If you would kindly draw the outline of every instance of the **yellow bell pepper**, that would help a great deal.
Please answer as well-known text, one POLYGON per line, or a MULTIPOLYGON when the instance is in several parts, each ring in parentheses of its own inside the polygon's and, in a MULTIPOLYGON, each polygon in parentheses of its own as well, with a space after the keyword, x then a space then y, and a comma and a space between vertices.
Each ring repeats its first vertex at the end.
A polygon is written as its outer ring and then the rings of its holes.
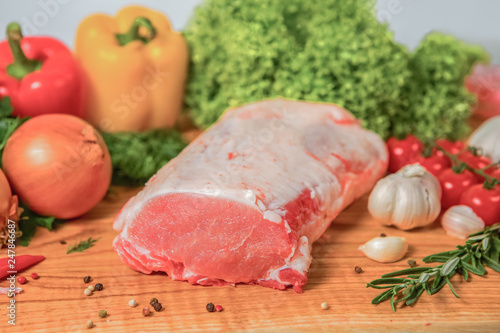
POLYGON ((111 132, 126 131, 140 131, 152 128, 164 128, 173 126, 181 110, 188 65, 188 48, 183 36, 173 30, 167 18, 162 13, 138 6, 131 6, 120 10, 114 18, 103 14, 92 15, 83 20, 77 30, 75 41, 75 54, 87 75, 89 94, 87 117, 89 122, 102 130, 111 132))

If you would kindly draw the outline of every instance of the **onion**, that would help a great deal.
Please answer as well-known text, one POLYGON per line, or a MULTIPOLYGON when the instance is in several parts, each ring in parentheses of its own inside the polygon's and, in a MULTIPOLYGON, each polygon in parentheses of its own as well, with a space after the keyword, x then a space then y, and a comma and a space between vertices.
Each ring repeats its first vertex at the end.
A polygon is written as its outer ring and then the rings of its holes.
POLYGON ((11 189, 9 185, 8 181, 3 172, 0 169, 0 230, 4 229, 7 225, 9 219, 16 221, 19 219, 18 213, 18 199, 16 195, 12 195, 11 189))
POLYGON ((93 127, 86 122, 72 115, 58 114, 49 114, 32 118, 19 127, 8 140, 4 150, 2 161, 6 175, 10 181, 14 191, 27 206, 36 213, 63 219, 75 218, 87 212, 93 207, 105 196, 111 180, 112 167, 109 152, 102 138, 93 127))

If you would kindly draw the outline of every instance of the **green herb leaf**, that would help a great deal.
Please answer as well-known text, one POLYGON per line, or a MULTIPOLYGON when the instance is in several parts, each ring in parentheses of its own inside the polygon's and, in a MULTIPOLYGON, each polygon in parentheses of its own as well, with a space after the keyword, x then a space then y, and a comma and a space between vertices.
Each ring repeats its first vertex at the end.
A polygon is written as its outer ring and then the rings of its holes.
POLYGON ((462 268, 462 274, 465 281, 467 281, 469 276, 468 270, 464 268, 462 268))
POLYGON ((442 275, 446 277, 447 276, 455 269, 458 264, 460 260, 460 258, 454 258, 449 260, 442 266, 441 271, 442 275))
POLYGON ((409 268, 401 270, 386 274, 382 275, 382 278, 386 278, 405 275, 416 273, 420 273, 425 272, 431 269, 432 268, 426 267, 415 267, 413 268, 409 268))
POLYGON ((410 281, 412 280, 401 278, 380 278, 382 279, 377 279, 370 282, 369 284, 370 286, 374 285, 389 284, 400 284, 405 283, 410 281))
POLYGON ((105 133, 101 133, 110 153, 113 166, 113 177, 112 184, 117 185, 141 186, 157 172, 162 167, 181 152, 187 145, 178 131, 172 130, 167 131, 163 130, 152 130, 138 133, 134 132, 105 133))
POLYGON ((482 246, 484 252, 488 251, 490 242, 490 237, 489 237, 482 239, 482 246))
POLYGON ((461 263, 463 267, 464 268, 474 274, 481 276, 485 274, 485 272, 471 265, 464 261, 461 262, 463 263, 461 263))
POLYGON ((374 304, 378 304, 386 300, 391 297, 392 293, 393 295, 393 290, 391 289, 384 292, 383 292, 374 298, 371 303, 374 304))
POLYGON ((446 275, 444 278, 450 289, 457 299, 458 298, 460 297, 456 294, 456 293, 448 277, 446 275))
POLYGON ((498 261, 494 261, 494 260, 486 256, 483 256, 483 260, 484 260, 486 265, 497 272, 499 272, 500 274, 500 263, 499 265, 498 261))
POLYGON ((54 217, 48 217, 39 215, 32 211, 24 204, 20 204, 20 206, 23 210, 19 222, 18 221, 19 230, 22 231, 22 236, 17 240, 21 246, 28 246, 33 236, 35 235, 37 227, 42 227, 52 231, 55 226, 64 222, 63 220, 57 219, 54 217))
POLYGON ((79 243, 69 246, 66 254, 68 254, 76 252, 82 252, 87 249, 95 245, 93 244, 98 241, 101 238, 96 239, 92 239, 91 237, 84 241, 80 241, 79 243))
POLYGON ((425 290, 424 287, 420 286, 417 286, 414 294, 412 294, 412 297, 411 297, 406 301, 406 305, 411 305, 416 302, 421 295, 424 291, 425 290))

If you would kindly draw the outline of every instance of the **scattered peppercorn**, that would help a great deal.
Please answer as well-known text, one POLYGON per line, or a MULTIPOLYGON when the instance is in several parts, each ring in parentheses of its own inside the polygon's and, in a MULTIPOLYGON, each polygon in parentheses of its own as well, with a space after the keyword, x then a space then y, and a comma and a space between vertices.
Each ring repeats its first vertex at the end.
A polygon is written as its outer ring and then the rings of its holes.
POLYGON ((158 302, 157 302, 153 304, 153 307, 156 312, 162 311, 161 310, 162 308, 162 304, 158 302))
POLYGON ((415 260, 411 259, 407 261, 407 262, 410 267, 414 267, 418 265, 417 264, 415 260))
POLYGON ((329 307, 328 303, 324 302, 321 303, 321 307, 323 310, 327 310, 329 307))
POLYGON ((22 276, 20 276, 19 278, 18 276, 17 282, 21 284, 25 284, 27 281, 26 277, 22 276))
POLYGON ((386 237, 386 234, 385 233, 381 233, 380 236, 381 237, 386 237))
POLYGON ((64 245, 67 244, 65 240, 60 240, 60 244, 64 245))
POLYGON ((216 311, 219 312, 223 311, 223 307, 220 305, 216 305, 215 308, 216 311))
POLYGON ((357 266, 354 268, 355 272, 359 274, 363 272, 362 268, 358 266, 357 266))
POLYGON ((88 289, 86 289, 85 288, 84 293, 86 296, 90 296, 92 293, 92 291, 88 289))
POLYGON ((156 303, 158 303, 158 299, 156 298, 151 298, 150 302, 150 306, 151 304, 152 306, 156 303))
POLYGON ((151 312, 150 311, 149 307, 145 307, 144 309, 143 307, 142 313, 144 317, 145 315, 145 317, 150 315, 151 312))
POLYGON ((90 320, 88 320, 86 324, 87 328, 89 328, 89 329, 93 327, 94 325, 92 321, 90 320))
POLYGON ((212 303, 208 303, 206 306, 206 310, 209 312, 214 312, 215 308, 214 304, 212 303))
POLYGON ((83 279, 84 283, 88 283, 92 280, 91 276, 85 276, 83 279))
POLYGON ((101 318, 105 318, 107 315, 107 311, 105 310, 100 310, 99 313, 99 317, 101 318))
POLYGON ((99 283, 95 284, 95 289, 96 291, 100 291, 103 290, 103 284, 99 283))
POLYGON ((95 289, 94 285, 90 285, 86 288, 89 289, 90 291, 94 291, 95 289))
POLYGON ((39 278, 39 275, 37 273, 33 272, 32 274, 31 272, 31 278, 35 280, 39 278))
POLYGON ((137 304, 136 301, 132 299, 133 300, 130 300, 128 304, 130 307, 134 307, 138 305, 137 304))

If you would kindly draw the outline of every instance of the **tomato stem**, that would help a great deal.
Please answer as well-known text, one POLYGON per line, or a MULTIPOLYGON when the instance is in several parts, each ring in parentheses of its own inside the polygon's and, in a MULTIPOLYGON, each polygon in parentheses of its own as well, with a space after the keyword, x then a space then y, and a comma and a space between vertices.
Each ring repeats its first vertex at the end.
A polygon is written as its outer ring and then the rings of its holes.
MULTIPOLYGON (((459 153, 455 154, 450 153, 438 145, 434 146, 439 150, 452 161, 453 166, 453 170, 457 173, 461 173, 466 169, 480 176, 486 178, 483 187, 486 189, 491 190, 498 184, 500 184, 500 179, 495 178, 488 175, 485 170, 494 166, 498 165, 498 163, 493 163, 481 169, 476 169, 472 167, 458 158, 459 153)), ((481 156, 482 151, 476 147, 470 146, 466 150, 477 156, 481 156)))

